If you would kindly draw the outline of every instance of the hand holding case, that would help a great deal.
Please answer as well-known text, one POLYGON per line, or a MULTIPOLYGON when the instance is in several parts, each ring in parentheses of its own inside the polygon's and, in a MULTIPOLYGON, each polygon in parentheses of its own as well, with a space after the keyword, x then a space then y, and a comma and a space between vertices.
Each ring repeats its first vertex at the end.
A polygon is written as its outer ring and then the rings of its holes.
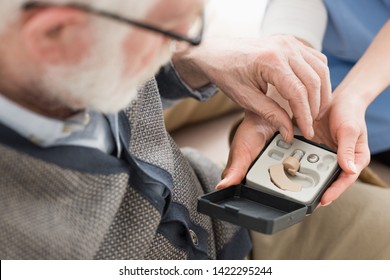
MULTIPOLYGON (((303 202, 298 200, 296 194, 280 191, 273 191, 272 187, 264 186, 261 181, 254 185, 248 186, 245 181, 242 184, 233 186, 201 196, 198 200, 198 211, 209 216, 236 224, 262 233, 271 234, 291 226, 303 220, 307 214, 312 213, 320 201, 322 195, 330 185, 334 182, 341 172, 340 168, 336 162, 331 170, 327 170, 326 176, 319 181, 320 185, 314 187, 318 188, 312 191, 313 196, 308 202, 306 197, 303 202)), ((288 151, 284 153, 284 157, 278 158, 279 161, 288 156, 295 146, 278 148, 275 144, 281 138, 280 134, 275 134, 268 144, 259 155, 258 160, 266 152, 272 158, 272 154, 270 150, 283 153, 283 149, 288 151)), ((295 136, 293 144, 296 143, 303 147, 307 144, 307 150, 323 151, 322 155, 327 155, 330 153, 337 158, 335 153, 326 147, 305 139, 300 136, 295 136)), ((321 166, 321 162, 312 165, 313 169, 321 166)), ((308 160, 308 156, 313 154, 307 153, 302 160, 308 160)), ((272 161, 265 161, 270 164, 272 161)), ((257 159, 252 166, 257 163, 257 159)))

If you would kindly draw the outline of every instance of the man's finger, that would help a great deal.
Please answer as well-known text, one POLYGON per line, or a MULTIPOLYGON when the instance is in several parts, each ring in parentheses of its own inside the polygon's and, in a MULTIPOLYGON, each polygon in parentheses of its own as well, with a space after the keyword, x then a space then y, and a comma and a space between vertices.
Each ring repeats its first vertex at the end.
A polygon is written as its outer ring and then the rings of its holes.
POLYGON ((310 64, 308 64, 304 58, 300 56, 296 58, 291 58, 289 61, 290 66, 296 75, 301 81, 305 87, 307 92, 307 98, 310 106, 311 116, 313 120, 317 119, 320 110, 321 100, 321 96, 320 92, 321 88, 321 80, 319 76, 315 70, 314 70, 310 64))
POLYGON ((222 174, 223 180, 217 185, 216 189, 222 189, 235 184, 239 184, 244 178, 250 165, 256 158, 265 144, 268 138, 274 133, 274 129, 265 121, 256 116, 255 117, 260 119, 255 123, 250 120, 244 119, 243 123, 238 128, 231 146, 228 163, 222 174))
POLYGON ((319 113, 316 120, 319 120, 325 113, 330 104, 332 96, 329 69, 325 63, 316 56, 311 53, 307 52, 302 54, 305 60, 314 70, 317 74, 320 79, 320 102, 319 113))
POLYGON ((288 101, 291 109, 299 127, 305 137, 310 139, 314 136, 313 123, 313 119, 311 115, 311 111, 308 99, 308 94, 304 84, 299 80, 288 64, 284 65, 283 74, 280 74, 272 79, 275 87, 284 99, 288 101))
POLYGON ((247 103, 245 107, 248 110, 261 117, 273 127, 278 130, 286 141, 291 141, 294 133, 293 124, 290 117, 286 111, 279 104, 269 97, 265 95, 253 92, 247 94, 250 96, 257 95, 258 103, 247 103))

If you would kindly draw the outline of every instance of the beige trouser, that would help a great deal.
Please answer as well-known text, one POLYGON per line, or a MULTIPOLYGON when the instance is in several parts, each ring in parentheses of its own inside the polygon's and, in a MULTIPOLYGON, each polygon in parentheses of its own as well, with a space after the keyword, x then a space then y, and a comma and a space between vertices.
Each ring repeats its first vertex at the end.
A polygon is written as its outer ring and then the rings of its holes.
POLYGON ((164 116, 167 130, 171 132, 180 128, 187 125, 208 120, 227 114, 227 113, 242 110, 239 106, 228 98, 223 93, 219 91, 211 98, 205 102, 200 102, 192 98, 188 98, 178 102, 173 107, 169 108, 164 111, 164 116))
POLYGON ((266 235, 252 231, 253 249, 252 258, 257 259, 390 259, 390 190, 362 183, 356 182, 353 186, 331 205, 317 209, 312 215, 306 217, 304 221, 287 229, 272 235, 266 235))
MULTIPOLYGON (((252 258, 257 259, 390 259, 390 189, 382 188, 369 184, 358 182, 338 199, 329 206, 319 208, 302 222, 287 229, 273 235, 268 235, 252 232, 253 247, 252 258)), ((208 120, 238 109, 237 105, 225 97, 221 92, 208 101, 203 103, 190 99, 182 101, 165 112, 167 127, 170 131, 191 123, 208 120)), ((371 174, 366 172, 365 181, 375 183, 379 181, 371 174)))

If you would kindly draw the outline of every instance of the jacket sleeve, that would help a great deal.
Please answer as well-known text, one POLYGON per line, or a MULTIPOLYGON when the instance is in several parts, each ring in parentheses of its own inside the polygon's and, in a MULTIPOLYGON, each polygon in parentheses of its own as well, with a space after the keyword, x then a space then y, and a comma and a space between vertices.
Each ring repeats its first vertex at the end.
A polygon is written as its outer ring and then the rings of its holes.
POLYGON ((201 101, 207 100, 207 99, 215 94, 218 89, 214 84, 210 84, 198 89, 193 89, 188 86, 180 77, 178 73, 171 62, 161 68, 156 77, 161 97, 168 100, 175 100, 186 97, 192 97, 201 101))

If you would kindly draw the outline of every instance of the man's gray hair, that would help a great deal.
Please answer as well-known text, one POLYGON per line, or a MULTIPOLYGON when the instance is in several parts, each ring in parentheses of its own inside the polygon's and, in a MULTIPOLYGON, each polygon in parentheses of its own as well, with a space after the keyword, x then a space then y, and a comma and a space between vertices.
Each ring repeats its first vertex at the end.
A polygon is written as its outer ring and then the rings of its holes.
MULTIPOLYGON (((134 19, 138 19, 143 17, 158 0, 43 0, 35 2, 40 2, 58 4, 74 3, 78 3, 92 6, 92 7, 117 14, 134 19)), ((27 0, 0 0, 0 32, 9 24, 14 21, 18 19, 23 11, 22 8, 23 4, 30 2, 27 0)))

